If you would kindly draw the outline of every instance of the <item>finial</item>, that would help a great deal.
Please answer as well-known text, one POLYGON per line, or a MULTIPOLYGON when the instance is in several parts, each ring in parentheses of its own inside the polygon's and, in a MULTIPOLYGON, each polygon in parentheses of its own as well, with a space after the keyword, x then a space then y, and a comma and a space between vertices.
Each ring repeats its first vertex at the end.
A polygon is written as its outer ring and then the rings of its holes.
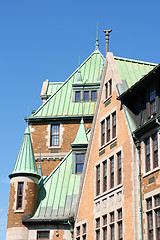
POLYGON ((95 46, 97 47, 94 49, 98 50, 99 46, 98 31, 98 23, 97 25, 97 31, 96 42, 95 46))
POLYGON ((27 124, 29 127, 29 108, 28 106, 28 111, 27 120, 27 124))
POLYGON ((78 83, 82 83, 81 71, 80 66, 80 57, 79 55, 79 59, 78 63, 79 67, 78 68, 78 72, 76 78, 76 82, 78 83))
POLYGON ((113 31, 111 29, 109 30, 104 30, 104 31, 106 38, 106 54, 107 56, 109 42, 109 33, 113 31))

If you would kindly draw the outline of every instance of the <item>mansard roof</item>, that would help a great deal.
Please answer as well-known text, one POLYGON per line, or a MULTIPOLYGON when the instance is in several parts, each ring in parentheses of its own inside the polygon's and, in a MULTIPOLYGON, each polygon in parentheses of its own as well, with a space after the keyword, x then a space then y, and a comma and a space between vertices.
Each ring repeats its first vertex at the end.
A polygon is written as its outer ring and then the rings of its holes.
MULTIPOLYGON (((82 113, 82 102, 77 102, 73 101, 73 84, 76 84, 76 80, 78 72, 79 68, 80 69, 83 83, 84 86, 90 85, 90 87, 96 85, 100 85, 100 82, 103 69, 104 62, 104 58, 102 54, 101 54, 99 50, 95 50, 75 71, 63 84, 50 84, 48 89, 46 93, 48 95, 52 94, 51 95, 46 101, 44 104, 42 104, 36 112, 34 112, 30 118, 31 121, 37 119, 42 118, 63 117, 67 117, 69 116, 74 117, 76 116, 81 117, 82 113), (53 88, 50 87, 52 86, 53 88)), ((84 108, 83 112, 84 116, 93 116, 94 114, 95 107, 96 103, 95 101, 87 101, 83 103, 84 108)))
POLYGON ((33 150, 30 133, 29 127, 27 124, 27 127, 25 131, 23 139, 18 155, 13 171, 9 176, 11 178, 15 176, 19 176, 26 175, 34 176, 38 178, 40 178, 40 176, 38 174, 35 161, 33 150))

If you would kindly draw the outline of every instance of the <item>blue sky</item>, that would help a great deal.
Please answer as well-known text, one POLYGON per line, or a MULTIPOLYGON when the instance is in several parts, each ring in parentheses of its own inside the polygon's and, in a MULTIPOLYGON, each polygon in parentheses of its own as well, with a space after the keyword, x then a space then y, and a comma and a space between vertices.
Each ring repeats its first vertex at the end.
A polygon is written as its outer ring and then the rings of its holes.
POLYGON ((75 1, 71 0, 65 1, 43 0, 4 0, 0 0, 0 56, 1 100, 0 102, 1 118, 0 130, 1 134, 1 160, 0 183, 2 196, 0 202, 0 240, 5 240, 9 192, 9 182, 8 175, 12 172, 23 136, 26 124, 23 118, 27 115, 28 107, 31 111, 37 109, 41 104, 40 93, 43 81, 48 78, 51 81, 64 81, 78 66, 78 61, 79 55, 82 62, 91 54, 95 47, 97 23, 99 27, 99 49, 105 55, 105 38, 103 30, 111 28, 109 50, 116 56, 124 57, 151 62, 160 63, 159 58, 160 56, 159 51, 160 33, 159 29, 160 17, 159 11, 160 7, 160 0, 148 1, 127 1, 87 0, 75 1))

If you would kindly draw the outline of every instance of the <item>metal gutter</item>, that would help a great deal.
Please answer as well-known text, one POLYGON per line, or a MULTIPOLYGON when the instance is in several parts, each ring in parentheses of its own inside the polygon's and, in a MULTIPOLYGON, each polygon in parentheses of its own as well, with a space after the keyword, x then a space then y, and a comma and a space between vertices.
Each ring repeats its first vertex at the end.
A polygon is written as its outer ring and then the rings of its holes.
MULTIPOLYGON (((63 119, 61 120, 67 119, 69 118, 70 120, 77 119, 75 120, 80 119, 82 118, 82 115, 76 115, 74 116, 52 116, 36 117, 28 117, 30 118, 25 117, 24 119, 27 123, 27 120, 29 120, 29 122, 35 122, 47 120, 46 121, 60 120, 63 119)), ((84 119, 92 119, 94 115, 86 115, 88 116, 83 116, 83 120, 84 119)))

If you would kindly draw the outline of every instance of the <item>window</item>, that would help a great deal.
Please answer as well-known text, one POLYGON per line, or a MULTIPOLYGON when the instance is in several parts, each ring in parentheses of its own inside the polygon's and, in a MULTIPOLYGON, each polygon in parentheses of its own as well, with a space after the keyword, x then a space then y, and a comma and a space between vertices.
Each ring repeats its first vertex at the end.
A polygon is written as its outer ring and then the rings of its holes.
POLYGON ((116 120, 117 122, 116 117, 116 112, 114 112, 105 119, 101 121, 101 146, 102 146, 107 143, 108 143, 113 139, 116 137, 117 133, 116 120), (106 138, 105 135, 105 130, 106 132, 106 138), (106 125, 106 130, 105 128, 106 125))
POLYGON ((37 240, 45 240, 49 239, 49 231, 38 231, 37 234, 37 240))
POLYGON ((117 155, 118 167, 118 184, 121 184, 122 182, 122 164, 121 153, 120 151, 117 155))
POLYGON ((107 134, 107 142, 111 141, 110 140, 110 127, 111 129, 110 122, 110 115, 106 120, 107 130, 106 128, 107 134))
POLYGON ((52 124, 51 127, 51 146, 59 146, 59 142, 60 130, 60 125, 58 124, 52 124))
POLYGON ((76 154, 76 173, 82 173, 83 169, 84 162, 84 158, 85 154, 76 154))
POLYGON ((84 101, 89 101, 89 91, 84 91, 84 101))
POLYGON ((112 79, 110 79, 105 85, 106 95, 106 99, 110 97, 112 94, 112 79))
POLYGON ((96 196, 103 193, 120 184, 122 184, 122 152, 120 151, 111 156, 107 159, 102 161, 95 167, 96 181, 96 196))
POLYGON ((23 193, 23 188, 24 182, 20 182, 18 183, 17 198, 17 210, 20 209, 22 209, 22 205, 23 193))
POLYGON ((77 102, 81 101, 81 92, 80 91, 76 91, 75 94, 75 101, 77 102))
POLYGON ((96 101, 97 99, 97 91, 91 91, 91 101, 96 101))
POLYGON ((149 240, 155 239, 160 240, 160 194, 159 194, 152 196, 146 199, 146 211, 147 229, 147 236, 149 240))
POLYGON ((151 169, 150 153, 150 138, 149 137, 145 140, 145 144, 146 150, 145 148, 146 154, 146 172, 150 171, 151 169))
POLYGON ((158 135, 157 133, 153 133, 152 135, 144 139, 145 149, 145 168, 146 172, 148 172, 155 168, 157 168, 159 166, 158 151, 158 135))
POLYGON ((100 218, 97 218, 96 221, 95 226, 96 224, 96 240, 100 240, 100 218))
POLYGON ((156 167, 158 167, 158 140, 157 133, 156 133, 152 135, 153 141, 153 165, 154 169, 156 167))
POLYGON ((101 124, 101 134, 102 132, 101 137, 101 145, 104 145, 105 143, 105 121, 102 121, 101 124))
POLYGON ((114 157, 113 155, 110 159, 110 174, 111 172, 110 177, 110 188, 113 188, 114 186, 114 157))
POLYGON ((99 164, 96 168, 96 180, 97 178, 96 183, 96 195, 99 195, 100 193, 100 166, 99 164))
POLYGON ((112 115, 112 138, 115 138, 116 136, 116 113, 115 111, 112 115))
POLYGON ((105 192, 107 189, 107 161, 104 161, 103 164, 103 191, 105 192))
POLYGON ((81 240, 79 239, 86 240, 87 238, 87 225, 88 224, 84 223, 81 225, 76 227, 76 231, 75 232, 76 236, 76 240, 81 240))
POLYGON ((118 240, 122 240, 123 238, 123 231, 122 218, 122 209, 120 209, 116 212, 118 212, 118 222, 117 220, 118 226, 118 240))
POLYGON ((153 87, 150 91, 149 96, 149 103, 150 109, 149 107, 150 115, 151 115, 155 113, 156 113, 156 91, 153 87))

